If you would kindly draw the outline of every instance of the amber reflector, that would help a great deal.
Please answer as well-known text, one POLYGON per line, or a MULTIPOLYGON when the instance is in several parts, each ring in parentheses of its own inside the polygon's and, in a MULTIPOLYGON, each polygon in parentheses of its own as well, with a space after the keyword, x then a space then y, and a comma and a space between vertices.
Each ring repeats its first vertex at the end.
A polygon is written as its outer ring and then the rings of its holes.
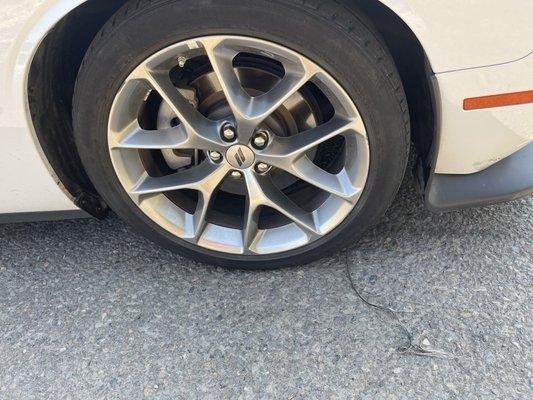
POLYGON ((463 106, 464 110, 473 110, 499 107, 523 104, 533 103, 533 90, 530 91, 518 92, 471 98, 465 99, 463 106))

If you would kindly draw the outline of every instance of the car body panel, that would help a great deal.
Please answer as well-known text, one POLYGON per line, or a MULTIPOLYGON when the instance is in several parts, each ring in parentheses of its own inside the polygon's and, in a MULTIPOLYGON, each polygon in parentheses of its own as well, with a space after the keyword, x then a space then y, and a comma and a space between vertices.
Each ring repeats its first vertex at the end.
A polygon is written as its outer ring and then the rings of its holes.
MULTIPOLYGON (((461 109, 463 98, 509 91, 533 89, 533 71, 531 67, 533 27, 533 2, 526 0, 449 0, 445 1, 409 0, 379 0, 395 12, 413 31, 424 48, 431 68, 435 73, 439 127, 439 139, 435 172, 440 173, 467 174, 478 171, 518 150, 532 140, 531 134, 533 105, 467 112, 461 109)), ((76 210, 76 206, 53 172, 38 142, 30 116, 27 95, 27 81, 32 59, 42 40, 58 21, 85 0, 3 0, 0 4, 0 113, 0 140, 5 154, 0 159, 0 183, 2 190, 0 201, 0 213, 21 213, 42 211, 76 210)))
POLYGON ((533 89, 533 54, 525 58, 515 62, 480 68, 436 74, 434 78, 438 100, 440 104, 438 108, 437 129, 439 140, 436 154, 437 158, 434 172, 442 174, 466 174, 481 171, 522 148, 533 141, 533 104, 529 104, 465 111, 462 104, 466 98, 497 94, 518 92, 533 89))
POLYGON ((435 73, 507 63, 521 59, 533 52, 533 0, 447 0, 443 1, 433 0, 379 0, 397 14, 413 31, 424 48, 432 69, 435 73))

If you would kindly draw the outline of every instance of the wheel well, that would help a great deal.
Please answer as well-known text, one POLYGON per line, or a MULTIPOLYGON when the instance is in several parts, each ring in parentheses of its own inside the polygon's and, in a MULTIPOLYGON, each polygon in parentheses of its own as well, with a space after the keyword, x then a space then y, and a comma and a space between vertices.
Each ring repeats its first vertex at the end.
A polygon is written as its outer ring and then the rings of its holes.
POLYGON ((341 0, 350 5, 354 5, 364 13, 382 36, 393 58, 400 75, 406 94, 410 114, 411 132, 411 139, 417 151, 421 164, 424 169, 424 178, 426 178, 431 162, 431 149, 436 136, 434 99, 430 81, 432 72, 423 47, 416 36, 403 20, 390 9, 377 0, 341 0))
MULTIPOLYGON (((101 200, 83 168, 73 139, 71 114, 73 92, 78 71, 84 56, 93 39, 104 24, 127 0, 102 1, 88 0, 64 17, 47 35, 37 50, 30 69, 28 84, 29 106, 38 139, 49 162, 65 188, 70 192, 78 206, 96 216, 102 216, 106 207, 101 200)), ((411 137, 424 166, 428 167, 431 146, 435 136, 433 103, 429 80, 430 73, 423 48, 410 28, 393 12, 377 0, 340 0, 366 15, 373 25, 381 34, 393 57, 400 74, 407 96, 411 122, 411 137)))
POLYGON ((89 0, 75 9, 57 23, 44 39, 38 49, 31 64, 28 80, 28 99, 30 112, 38 140, 51 166, 64 187, 73 197, 76 205, 93 215, 99 217, 105 216, 106 206, 100 198, 82 166, 74 140, 71 114, 73 93, 78 71, 86 51, 99 30, 105 23, 126 0, 103 1, 89 0))

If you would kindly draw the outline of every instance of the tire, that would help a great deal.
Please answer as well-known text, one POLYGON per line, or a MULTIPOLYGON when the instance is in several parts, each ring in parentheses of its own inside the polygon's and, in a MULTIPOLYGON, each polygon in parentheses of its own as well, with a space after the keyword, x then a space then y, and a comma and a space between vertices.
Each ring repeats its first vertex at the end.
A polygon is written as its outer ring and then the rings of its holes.
POLYGON ((409 147, 409 119, 404 90, 392 59, 378 34, 360 13, 333 0, 315 1, 277 0, 141 0, 129 2, 115 14, 97 35, 85 57, 76 83, 73 106, 73 119, 76 143, 85 169, 102 198, 118 215, 151 240, 195 260, 232 268, 264 269, 309 263, 354 244, 368 228, 379 221, 395 197, 406 169, 409 147), (290 250, 268 254, 246 255, 223 252, 197 246, 173 234, 150 218, 132 201, 115 172, 108 145, 108 124, 114 100, 124 81, 143 60, 172 44, 192 38, 220 34, 252 37, 281 45, 308 58, 325 70, 338 82, 357 107, 365 125, 370 156, 368 173, 362 193, 352 210, 333 230, 308 244, 290 250))

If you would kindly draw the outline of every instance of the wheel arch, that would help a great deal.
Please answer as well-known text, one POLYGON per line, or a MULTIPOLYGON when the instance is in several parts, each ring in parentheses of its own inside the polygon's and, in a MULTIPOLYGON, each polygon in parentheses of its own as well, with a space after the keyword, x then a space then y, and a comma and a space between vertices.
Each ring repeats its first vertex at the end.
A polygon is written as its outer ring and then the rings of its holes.
MULTIPOLYGON (((76 4, 57 4, 58 9, 51 8, 52 14, 58 16, 44 35, 36 50, 30 65, 27 80, 27 99, 30 116, 38 143, 48 163, 62 186, 68 193, 78 207, 97 217, 104 217, 107 208, 95 189, 83 168, 73 137, 72 116, 72 101, 77 74, 87 50, 100 29, 108 20, 127 0, 116 0, 105 2, 94 0, 89 0, 76 4)), ((42 19, 47 20, 47 14, 42 19)))
MULTIPOLYGON (((36 51, 30 66, 28 78, 28 101, 30 113, 38 141, 48 162, 66 190, 70 193, 79 207, 96 216, 101 216, 105 206, 94 188, 82 166, 73 138, 71 117, 73 92, 78 71, 84 56, 92 41, 100 29, 127 0, 117 0, 106 2, 95 0, 87 0, 74 5, 64 6, 63 16, 58 18, 43 38, 36 51)), ((393 57, 400 74, 407 96, 411 122, 411 137, 424 166, 429 166, 431 145, 435 139, 434 120, 434 111, 430 80, 431 73, 424 50, 416 35, 398 15, 378 0, 342 0, 346 5, 365 15, 367 19, 382 36, 393 57)))

